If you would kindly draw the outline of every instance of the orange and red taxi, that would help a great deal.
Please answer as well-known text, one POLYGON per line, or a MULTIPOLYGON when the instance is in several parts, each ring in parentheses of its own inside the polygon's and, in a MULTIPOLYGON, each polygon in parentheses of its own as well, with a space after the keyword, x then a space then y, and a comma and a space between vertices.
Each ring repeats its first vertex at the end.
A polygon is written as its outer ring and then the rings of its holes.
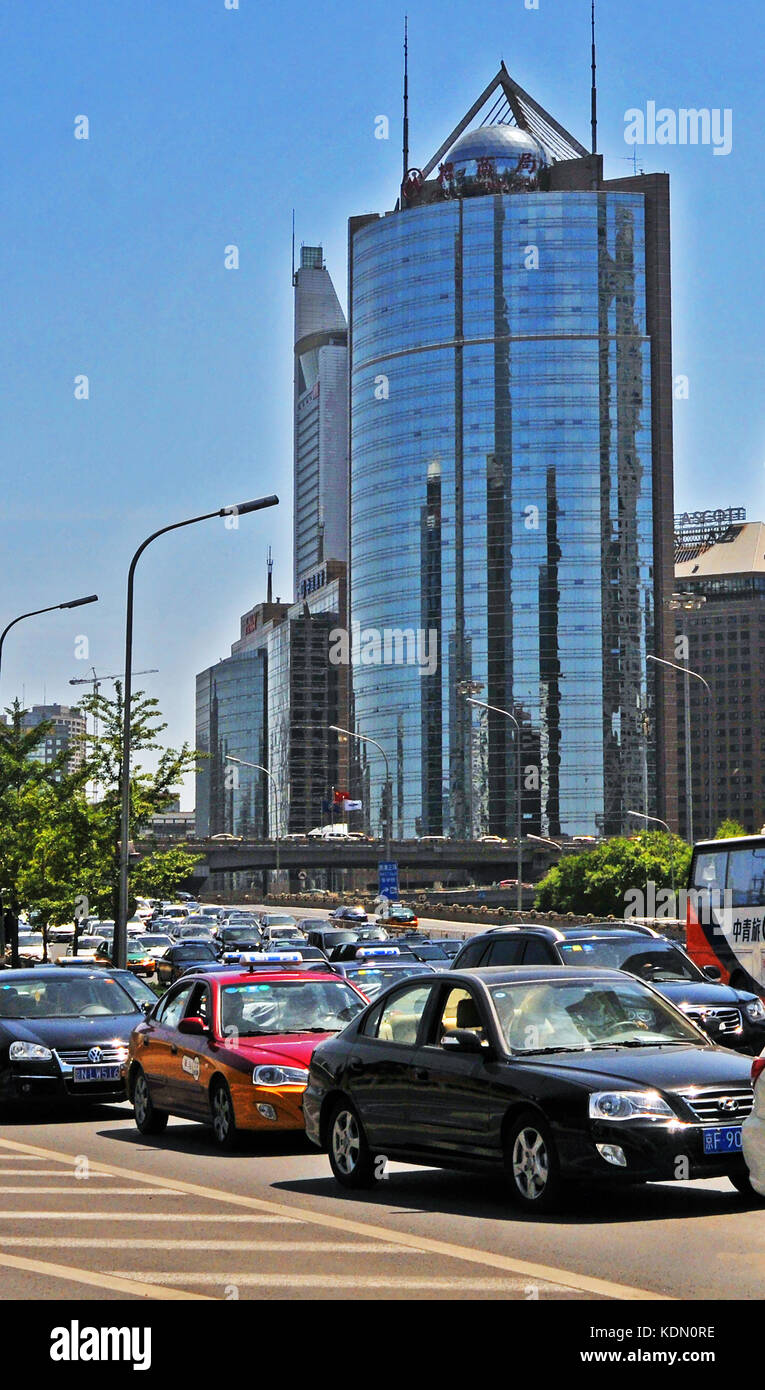
POLYGON ((210 1125, 216 1145, 226 1149, 233 1147, 240 1131, 297 1130, 304 1128, 302 1103, 311 1055, 318 1043, 345 1028, 368 1001, 358 988, 331 971, 301 970, 298 957, 273 959, 255 956, 226 969, 181 976, 132 1033, 124 1073, 138 1128, 145 1135, 163 1131, 171 1114, 210 1125))

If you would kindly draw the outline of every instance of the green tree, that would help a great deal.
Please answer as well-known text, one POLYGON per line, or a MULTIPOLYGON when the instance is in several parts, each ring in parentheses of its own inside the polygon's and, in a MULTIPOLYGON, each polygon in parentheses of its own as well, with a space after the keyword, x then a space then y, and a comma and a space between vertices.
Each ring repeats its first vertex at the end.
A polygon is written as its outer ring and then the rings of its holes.
MULTIPOLYGON (((570 855, 564 854, 537 885, 536 906, 543 911, 569 912, 599 916, 623 916, 630 890, 645 891, 647 882, 652 881, 658 890, 673 886, 669 836, 664 831, 642 831, 628 837, 615 837, 590 850, 570 855)), ((676 886, 681 888, 686 883, 691 851, 690 846, 673 834, 672 843, 676 886)))
MULTIPOLYGON (((116 919, 119 905, 119 879, 121 798, 121 766, 124 705, 122 685, 116 681, 113 699, 96 693, 82 700, 82 709, 98 722, 98 737, 90 736, 89 780, 96 785, 97 797, 92 839, 97 849, 88 895, 89 905, 102 915, 116 919)), ((155 813, 167 808, 185 775, 194 768, 197 756, 187 743, 177 750, 164 746, 159 739, 167 726, 162 719, 157 700, 139 691, 131 699, 130 839, 136 841, 155 813), (152 756, 155 766, 151 771, 134 759, 142 753, 152 756)), ((173 880, 173 890, 196 861, 188 862, 184 873, 180 873, 182 860, 172 859, 163 867, 163 853, 157 852, 141 862, 141 879, 136 879, 137 869, 130 875, 129 910, 135 907, 136 883, 148 884, 151 879, 151 864, 155 865, 157 879, 164 876, 173 880)))
POLYGON ((718 828, 714 838, 719 839, 743 836, 748 833, 741 823, 733 819, 724 819, 718 828))
POLYGON ((158 851, 141 861, 134 870, 131 876, 131 889, 136 895, 164 899, 171 899, 191 873, 200 856, 192 854, 180 847, 174 847, 166 851, 158 851))

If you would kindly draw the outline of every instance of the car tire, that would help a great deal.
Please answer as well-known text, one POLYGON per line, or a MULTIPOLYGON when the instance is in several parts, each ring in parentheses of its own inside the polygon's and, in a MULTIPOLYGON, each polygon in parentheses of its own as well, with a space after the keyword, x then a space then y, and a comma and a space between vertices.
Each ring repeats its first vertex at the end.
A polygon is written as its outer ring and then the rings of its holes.
POLYGON ((210 1091, 211 1125, 214 1143, 219 1149, 230 1152, 237 1147, 239 1137, 230 1090, 225 1079, 218 1077, 213 1081, 210 1091))
POLYGON ((141 1134, 148 1135, 156 1135, 164 1132, 167 1126, 169 1117, 168 1112, 156 1108, 153 1103, 147 1079, 143 1070, 139 1068, 132 1089, 132 1100, 136 1126, 141 1134))
POLYGON ((514 1119, 508 1127, 504 1144, 505 1168, 514 1200, 527 1212, 546 1212, 554 1209, 560 1201, 562 1188, 558 1155, 550 1127, 540 1115, 532 1111, 525 1111, 514 1119))
POLYGON ((375 1185, 375 1163, 358 1112, 348 1099, 340 1099, 333 1108, 327 1130, 329 1159, 334 1177, 343 1186, 357 1189, 370 1188, 375 1185))
POLYGON ((752 1185, 749 1172, 741 1174, 728 1175, 732 1185, 741 1196, 755 1204, 761 1204, 765 1203, 765 1199, 752 1185))

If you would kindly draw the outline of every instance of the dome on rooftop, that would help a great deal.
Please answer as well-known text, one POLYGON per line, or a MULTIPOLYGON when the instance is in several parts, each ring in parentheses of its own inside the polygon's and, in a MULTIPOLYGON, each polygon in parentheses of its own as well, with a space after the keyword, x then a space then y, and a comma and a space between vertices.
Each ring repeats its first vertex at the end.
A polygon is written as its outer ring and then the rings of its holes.
POLYGON ((447 185, 446 190, 461 196, 500 192, 522 191, 537 187, 540 172, 547 167, 549 162, 544 148, 534 135, 513 125, 499 123, 476 127, 460 136, 451 149, 441 170, 441 182, 447 185))

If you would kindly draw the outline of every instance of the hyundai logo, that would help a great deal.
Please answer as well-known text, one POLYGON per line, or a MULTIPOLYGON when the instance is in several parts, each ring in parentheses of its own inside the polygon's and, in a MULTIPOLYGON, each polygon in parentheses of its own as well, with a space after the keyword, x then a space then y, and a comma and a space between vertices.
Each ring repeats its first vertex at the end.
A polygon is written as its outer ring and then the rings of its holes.
POLYGON ((100 1063, 103 1059, 103 1053, 101 1047, 95 1046, 88 1050, 88 1060, 93 1063, 100 1063))
POLYGON ((740 1107, 740 1101, 733 1097, 726 1097, 720 1100, 719 1106, 720 1110, 726 1113, 734 1113, 738 1111, 740 1107))

